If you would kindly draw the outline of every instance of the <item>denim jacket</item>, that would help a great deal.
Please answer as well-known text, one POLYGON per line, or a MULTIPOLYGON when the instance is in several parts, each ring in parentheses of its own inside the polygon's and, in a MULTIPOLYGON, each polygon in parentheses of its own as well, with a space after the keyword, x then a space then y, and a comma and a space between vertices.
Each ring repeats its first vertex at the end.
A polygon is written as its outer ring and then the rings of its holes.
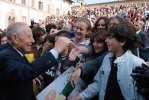
MULTIPOLYGON (((141 63, 146 63, 143 60, 133 55, 130 50, 127 50, 121 57, 115 58, 117 59, 113 62, 116 63, 118 68, 117 75, 117 80, 123 95, 125 99, 126 100, 145 100, 145 99, 142 95, 137 92, 136 82, 134 81, 130 75, 131 74, 133 69, 137 66, 141 66, 141 63)), ((104 100, 105 92, 109 75, 110 74, 111 66, 111 56, 112 58, 114 54, 110 52, 110 53, 107 54, 104 59, 101 66, 96 75, 94 78, 94 82, 87 87, 80 95, 82 98, 82 100, 87 100, 91 98, 97 94, 98 92, 99 94, 99 100, 104 100)))

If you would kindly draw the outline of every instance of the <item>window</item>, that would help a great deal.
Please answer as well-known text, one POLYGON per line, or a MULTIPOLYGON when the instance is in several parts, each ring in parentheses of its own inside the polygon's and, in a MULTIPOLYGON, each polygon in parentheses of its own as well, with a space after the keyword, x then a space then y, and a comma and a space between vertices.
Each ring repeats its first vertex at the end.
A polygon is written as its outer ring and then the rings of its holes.
POLYGON ((32 7, 34 7, 34 0, 32 0, 32 7))
POLYGON ((57 9, 56 12, 57 15, 59 15, 59 9, 57 9))
POLYGON ((43 9, 43 2, 39 2, 39 9, 43 9))
POLYGON ((25 0, 22 0, 22 4, 26 5, 24 4, 26 3, 25 0))
POLYGON ((26 17, 24 16, 22 16, 22 21, 25 22, 26 22, 26 17))
POLYGON ((50 5, 48 5, 48 13, 50 13, 50 5))
POLYGON ((65 10, 63 10, 63 15, 65 15, 65 10))

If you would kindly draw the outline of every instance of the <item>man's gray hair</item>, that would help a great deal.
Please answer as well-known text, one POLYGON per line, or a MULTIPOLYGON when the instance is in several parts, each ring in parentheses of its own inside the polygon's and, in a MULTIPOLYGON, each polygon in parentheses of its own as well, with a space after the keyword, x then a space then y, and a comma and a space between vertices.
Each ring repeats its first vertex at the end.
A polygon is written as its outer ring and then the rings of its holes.
POLYGON ((110 20, 114 19, 118 19, 118 20, 120 23, 125 21, 124 18, 120 17, 122 16, 117 15, 115 16, 110 17, 110 20))
POLYGON ((24 25, 28 25, 26 23, 22 22, 15 22, 11 24, 7 27, 6 35, 8 40, 11 40, 11 36, 15 34, 18 35, 20 35, 22 31, 22 30, 21 26, 24 25))

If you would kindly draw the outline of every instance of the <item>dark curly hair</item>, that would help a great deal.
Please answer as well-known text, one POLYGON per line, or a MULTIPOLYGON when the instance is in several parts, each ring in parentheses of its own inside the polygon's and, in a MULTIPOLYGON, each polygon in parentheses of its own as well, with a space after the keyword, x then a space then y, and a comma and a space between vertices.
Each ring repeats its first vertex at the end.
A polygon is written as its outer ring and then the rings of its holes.
POLYGON ((54 24, 48 24, 48 26, 47 24, 45 28, 47 33, 50 33, 51 29, 57 29, 57 26, 54 24))
POLYGON ((110 21, 109 18, 105 17, 100 17, 95 23, 95 25, 93 29, 93 31, 98 31, 97 27, 100 20, 103 19, 105 23, 106 29, 104 30, 108 30, 110 21))
POLYGON ((93 50, 93 55, 91 56, 96 57, 97 57, 104 52, 108 50, 107 45, 107 43, 105 41, 107 37, 108 32, 105 30, 101 30, 99 31, 98 31, 94 34, 92 35, 91 40, 91 45, 94 45, 92 44, 96 41, 95 40, 99 42, 100 43, 104 43, 104 50, 98 54, 96 53, 95 52, 94 47, 93 50))
POLYGON ((122 42, 126 42, 124 46, 124 50, 134 50, 136 48, 138 41, 136 34, 135 28, 134 25, 129 22, 123 22, 118 24, 117 24, 110 27, 108 33, 108 37, 111 37, 116 39, 117 41, 122 42))

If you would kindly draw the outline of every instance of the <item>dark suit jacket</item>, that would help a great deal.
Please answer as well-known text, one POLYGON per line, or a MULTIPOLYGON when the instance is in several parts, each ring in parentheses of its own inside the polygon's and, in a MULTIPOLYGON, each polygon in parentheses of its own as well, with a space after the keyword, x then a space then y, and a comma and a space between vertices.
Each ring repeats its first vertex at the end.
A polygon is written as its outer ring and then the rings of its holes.
POLYGON ((147 34, 145 32, 141 31, 137 34, 138 40, 139 38, 140 42, 141 40, 144 45, 145 48, 147 45, 147 34))
POLYGON ((27 60, 27 59, 23 57, 8 43, 6 45, 0 46, 0 100, 32 100, 34 99, 33 92, 32 79, 33 79, 47 70, 54 65, 57 64, 57 60, 54 57, 50 52, 47 52, 47 53, 30 64, 27 60))
POLYGON ((139 51, 140 59, 141 57, 144 61, 148 62, 146 61, 149 61, 149 48, 145 48, 140 45, 139 46, 139 51))

